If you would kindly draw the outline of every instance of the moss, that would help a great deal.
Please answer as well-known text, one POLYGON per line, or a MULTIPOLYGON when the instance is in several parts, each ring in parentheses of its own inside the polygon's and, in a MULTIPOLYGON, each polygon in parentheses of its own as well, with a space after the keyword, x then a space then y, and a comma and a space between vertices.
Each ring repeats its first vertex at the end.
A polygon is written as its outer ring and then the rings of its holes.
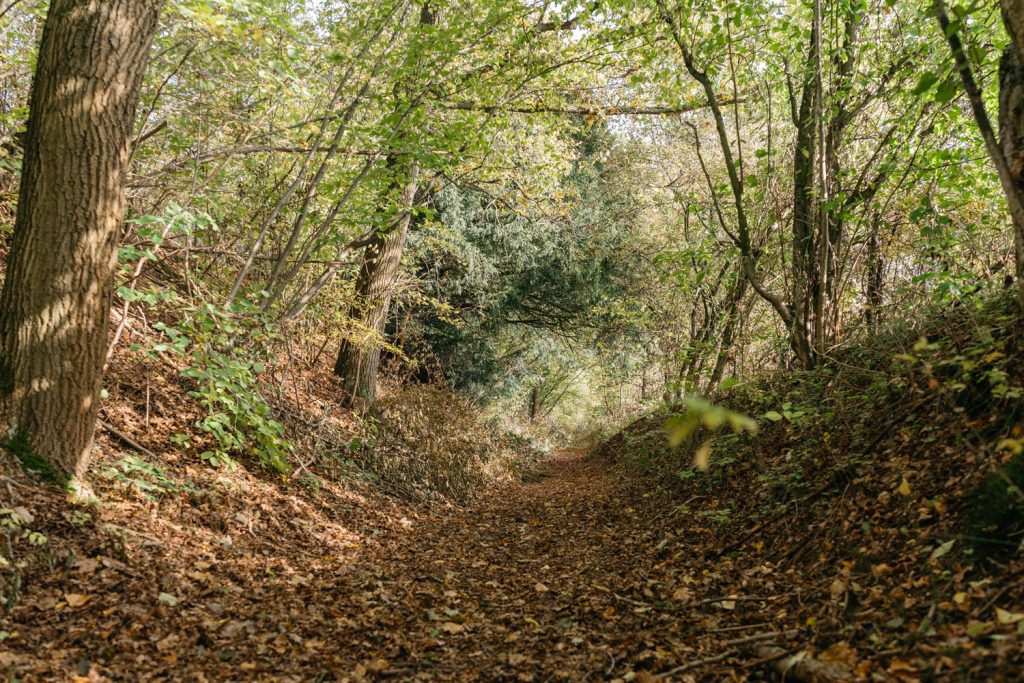
POLYGON ((986 478, 969 496, 965 516, 968 533, 975 551, 981 557, 991 557, 1015 553, 1020 539, 1011 539, 1011 534, 1024 529, 1024 503, 1019 492, 1024 489, 1024 453, 1014 457, 1002 467, 1002 475, 995 473, 986 478))
POLYGON ((18 459, 25 470, 33 473, 45 482, 60 486, 67 486, 69 479, 67 475, 55 467, 45 458, 36 452, 32 447, 26 432, 19 431, 1 444, 18 459))

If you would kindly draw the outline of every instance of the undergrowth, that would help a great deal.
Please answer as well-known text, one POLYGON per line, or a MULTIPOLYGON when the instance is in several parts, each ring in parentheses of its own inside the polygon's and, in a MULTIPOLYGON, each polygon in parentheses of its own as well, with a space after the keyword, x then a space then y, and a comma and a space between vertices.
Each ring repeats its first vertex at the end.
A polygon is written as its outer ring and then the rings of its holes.
POLYGON ((959 511, 961 535, 977 556, 985 557, 1016 550, 1024 533, 1024 471, 1019 454, 1024 447, 1024 367, 1019 359, 1022 340, 1015 303, 1009 296, 936 309, 919 322, 899 322, 848 343, 812 371, 788 372, 760 380, 734 383, 714 400, 724 407, 758 420, 760 433, 715 434, 702 426, 673 448, 665 431, 694 410, 678 405, 664 405, 602 443, 597 451, 639 474, 654 476, 662 487, 680 493, 698 491, 709 498, 737 488, 737 480, 752 481, 760 496, 750 505, 754 518, 766 518, 814 493, 841 490, 860 475, 892 464, 891 454, 921 459, 920 469, 936 448, 949 452, 948 465, 969 481, 969 495, 959 511), (708 472, 701 472, 700 445, 711 444, 708 472), (971 452, 971 458, 956 457, 959 452, 971 452))

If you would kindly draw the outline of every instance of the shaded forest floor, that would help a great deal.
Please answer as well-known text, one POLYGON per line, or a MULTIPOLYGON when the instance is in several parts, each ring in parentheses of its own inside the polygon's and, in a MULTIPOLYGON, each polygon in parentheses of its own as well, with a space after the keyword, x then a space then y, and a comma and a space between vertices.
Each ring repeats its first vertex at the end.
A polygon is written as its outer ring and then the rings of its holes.
MULTIPOLYGON (((664 672, 731 649, 723 640, 787 626, 780 622, 727 631, 744 620, 690 600, 693 577, 679 574, 650 522, 657 502, 634 481, 617 478, 604 464, 575 451, 548 460, 524 482, 504 484, 464 507, 437 507, 421 519, 380 517, 377 528, 364 519, 362 537, 336 526, 333 550, 295 541, 313 521, 300 516, 276 528, 259 523, 235 543, 214 548, 165 527, 163 539, 147 532, 128 533, 135 550, 119 561, 108 548, 74 561, 72 570, 44 575, 0 626, 10 634, 0 658, 8 673, 29 680, 81 676, 85 679, 296 680, 407 678, 466 680, 603 680, 650 669, 664 672), (693 614, 682 617, 672 599, 695 603, 693 614)), ((720 591, 711 586, 698 597, 713 597, 720 591)))
MULTIPOLYGON (((545 462, 525 483, 508 483, 464 507, 439 507, 419 520, 401 517, 380 528, 366 527, 363 539, 336 527, 333 550, 294 542, 288 531, 312 522, 299 516, 277 529, 261 524, 238 544, 214 549, 167 528, 164 539, 139 531, 130 540, 147 562, 116 560, 109 549, 76 559, 72 570, 46 575, 0 624, 11 636, 5 641, 0 664, 18 679, 152 680, 355 680, 376 678, 474 680, 570 680, 650 677, 649 670, 681 677, 707 657, 738 654, 737 641, 749 636, 786 642, 795 634, 766 635, 795 625, 786 615, 784 590, 800 592, 800 587, 763 585, 765 601, 756 606, 725 609, 709 600, 730 593, 711 573, 695 576, 679 570, 678 553, 694 556, 692 547, 667 553, 654 513, 664 508, 636 480, 616 478, 604 463, 570 452, 545 462)), ((723 659, 712 671, 721 674, 737 666, 723 659)))
MULTIPOLYGON (((606 462, 581 452, 562 452, 521 481, 503 484, 464 506, 435 506, 408 518, 398 510, 350 518, 345 526, 331 523, 293 499, 295 517, 270 525, 266 518, 233 519, 235 540, 228 533, 215 544, 167 524, 125 534, 129 550, 92 547, 64 570, 39 576, 24 600, 0 620, 0 628, 10 634, 0 650, 0 666, 19 680, 579 680, 765 680, 787 655, 806 657, 797 666, 815 665, 814 673, 889 680, 963 679, 994 680, 993 668, 975 677, 946 656, 947 668, 923 677, 899 651, 915 649, 913 643, 881 650, 877 642, 850 642, 838 633, 815 627, 813 616, 840 610, 833 583, 750 555, 707 561, 730 538, 709 537, 704 516, 679 514, 641 478, 623 477, 606 462)), ((997 667, 1012 681, 1017 674, 1004 662, 997 667)))

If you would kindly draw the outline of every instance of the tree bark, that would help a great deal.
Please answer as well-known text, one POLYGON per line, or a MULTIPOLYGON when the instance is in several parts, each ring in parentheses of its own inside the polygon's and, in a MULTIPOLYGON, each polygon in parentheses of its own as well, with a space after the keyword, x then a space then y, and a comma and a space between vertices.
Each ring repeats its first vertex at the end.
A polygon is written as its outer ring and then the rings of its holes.
MULTIPOLYGON (((356 283, 357 300, 350 311, 350 317, 361 320, 364 338, 357 341, 343 339, 333 372, 342 378, 343 387, 354 403, 361 402, 369 408, 376 402, 376 386, 381 350, 380 339, 383 335, 412 218, 412 210, 418 188, 418 164, 411 162, 401 197, 401 212, 393 229, 376 235, 365 249, 356 283)), ((397 163, 393 157, 388 165, 393 166, 397 163)))
POLYGON ((31 97, 21 184, 12 248, 0 304, 0 375, 5 413, 19 444, 67 475, 81 477, 87 469, 98 409, 118 242, 125 206, 124 183, 131 150, 131 135, 142 81, 163 0, 52 0, 44 25, 31 97))
POLYGON ((747 280, 739 275, 730 290, 726 320, 721 337, 721 342, 716 361, 707 385, 707 393, 709 394, 715 391, 722 379, 726 366, 732 355, 736 329, 739 323, 739 307, 746 295, 747 280))
POLYGON ((995 167, 1010 210, 1014 234, 1017 293, 1020 306, 1024 311, 1024 183, 1022 179, 1024 168, 1024 159, 1021 155, 1022 141, 1020 137, 1024 123, 1024 96, 1021 91, 1024 86, 1024 13, 1024 0, 1001 0, 1001 7, 1004 24, 1011 39, 1002 57, 1000 72, 1000 133, 1003 142, 998 141, 985 107, 982 93, 974 76, 958 32, 950 21, 944 0, 934 0, 933 7, 939 25, 949 46, 987 152, 995 167))
POLYGON ((880 235, 881 227, 881 220, 877 215, 873 222, 872 231, 867 244, 867 266, 866 301, 865 318, 870 331, 874 332, 880 323, 883 300, 883 295, 885 264, 880 235))
MULTIPOLYGON (((1004 24, 1010 39, 1001 58, 1000 67, 999 116, 999 132, 1002 150, 1009 168, 1010 177, 1018 198, 1024 197, 1024 0, 1002 0, 1001 7, 1004 24)), ((1024 216, 1019 212, 1012 212, 1014 231, 1016 275, 1019 302, 1024 310, 1024 216)))
POLYGON ((818 150, 815 119, 816 101, 820 98, 815 66, 818 60, 818 21, 813 24, 805 67, 805 74, 798 113, 795 121, 796 135, 794 144, 792 250, 793 271, 791 301, 793 316, 790 333, 792 348, 802 366, 808 369, 814 365, 811 338, 813 303, 812 291, 817 288, 814 253, 816 213, 814 194, 815 169, 818 150))

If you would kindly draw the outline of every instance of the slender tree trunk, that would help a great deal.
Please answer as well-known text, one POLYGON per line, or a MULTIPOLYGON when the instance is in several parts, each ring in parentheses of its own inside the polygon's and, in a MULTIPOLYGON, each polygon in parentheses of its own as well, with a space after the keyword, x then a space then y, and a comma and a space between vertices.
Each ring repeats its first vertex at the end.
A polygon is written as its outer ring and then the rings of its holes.
POLYGON ((814 191, 816 161, 819 153, 815 115, 820 97, 817 75, 819 40, 818 31, 819 23, 815 20, 809 43, 802 92, 796 120, 796 138, 794 147, 792 249, 793 269, 791 303, 793 313, 790 332, 792 348, 802 366, 808 369, 814 366, 812 339, 815 295, 819 288, 815 247, 816 205, 814 191))
POLYGON ((376 235, 364 252, 356 285, 357 300, 350 312, 351 317, 360 319, 365 333, 365 339, 354 342, 347 339, 342 342, 334 369, 335 374, 342 378, 343 388, 353 400, 369 407, 376 402, 376 385, 381 352, 380 339, 383 335, 412 218, 412 210, 418 188, 418 165, 413 161, 410 165, 401 199, 402 212, 392 230, 376 235))
POLYGON ((48 460, 57 469, 71 476, 83 476, 88 465, 99 401, 118 242, 125 205, 123 186, 130 155, 131 136, 140 87, 163 0, 52 0, 44 26, 32 90, 14 238, 0 305, 0 373, 7 416, 20 447, 48 460))
POLYGON ((739 307, 746 295, 747 283, 746 279, 738 275, 737 280, 730 291, 727 317, 721 337, 721 345, 719 349, 715 364, 708 382, 708 393, 712 393, 721 381, 734 344, 736 329, 739 323, 739 307))
POLYGON ((865 315, 868 326, 871 331, 875 330, 880 322, 883 299, 884 267, 880 233, 881 228, 880 219, 876 217, 871 235, 867 245, 867 259, 866 308, 865 315))
MULTIPOLYGON (((712 114, 733 196, 736 215, 736 233, 734 240, 741 253, 740 263, 743 273, 756 293, 772 306, 788 330, 794 330, 794 318, 792 308, 778 295, 766 287, 757 270, 757 258, 751 242, 748 222, 744 204, 744 183, 737 168, 726 126, 711 77, 697 66, 687 42, 682 35, 679 23, 675 15, 664 0, 656 0, 662 19, 669 28, 671 36, 679 49, 688 73, 702 86, 712 114)), ((797 342, 797 335, 791 333, 796 351, 805 367, 813 366, 813 360, 803 353, 797 342)))

